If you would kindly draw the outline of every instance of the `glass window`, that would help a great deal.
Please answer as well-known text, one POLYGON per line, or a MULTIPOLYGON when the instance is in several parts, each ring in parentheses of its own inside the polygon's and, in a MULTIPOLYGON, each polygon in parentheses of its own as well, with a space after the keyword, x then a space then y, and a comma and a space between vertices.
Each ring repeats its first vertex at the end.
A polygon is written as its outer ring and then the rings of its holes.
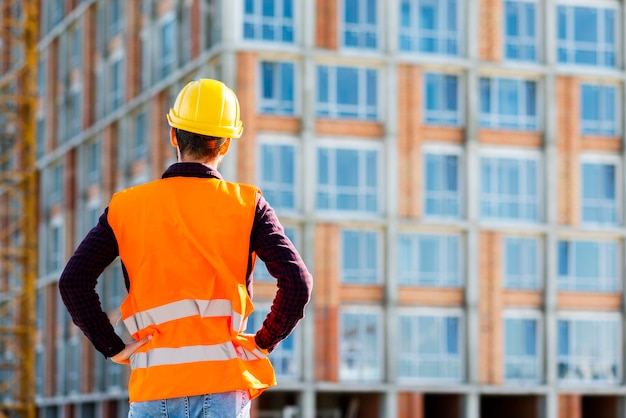
POLYGON ((459 155, 426 153, 425 158, 424 173, 425 179, 424 202, 424 211, 426 216, 453 218, 460 217, 459 155))
POLYGON ((203 31, 204 35, 205 49, 209 49, 215 45, 217 45, 221 39, 221 0, 205 0, 205 5, 204 26, 203 31))
POLYGON ((504 237, 504 288, 509 289, 538 289, 540 284, 539 281, 540 270, 539 261, 539 239, 531 237, 510 237, 504 237))
POLYGON ((72 67, 76 68, 80 68, 82 64, 82 33, 81 26, 77 26, 73 29, 72 36, 72 58, 71 56, 72 63, 72 67))
POLYGON ((576 383, 619 383, 621 376, 621 326, 618 318, 604 318, 592 319, 595 314, 589 314, 589 318, 563 318, 558 321, 558 378, 562 381, 576 383))
POLYGON ((457 314, 432 314, 406 312, 398 314, 398 345, 397 349, 398 375, 400 379, 417 379, 461 381, 463 377, 461 326, 461 317, 457 314))
POLYGON ((541 378, 539 353, 540 351, 538 325, 537 319, 531 318, 519 318, 509 317, 504 320, 504 379, 515 381, 521 380, 530 381, 537 381, 541 378))
POLYGON ((485 218, 518 220, 523 221, 539 221, 539 181, 537 160, 530 158, 526 159, 483 157, 481 161, 481 216, 485 218))
POLYGON ((82 109, 81 100, 81 90, 77 89, 73 89, 69 96, 68 106, 69 108, 68 112, 69 122, 69 130, 70 136, 78 134, 81 130, 81 113, 82 109))
POLYGON ((505 15, 504 19, 505 29, 504 49, 506 59, 510 60, 525 61, 537 61, 537 23, 536 4, 534 0, 529 1, 506 1, 504 6, 505 8, 505 15))
POLYGON ((558 244, 558 286, 559 290, 590 292, 618 292, 618 243, 613 241, 561 240, 558 244))
POLYGON ((245 39, 285 43, 294 43, 294 19, 293 0, 244 0, 243 34, 245 39))
POLYGON ((317 99, 316 112, 317 116, 342 119, 355 119, 376 120, 378 116, 377 93, 377 70, 369 68, 318 66, 317 72, 317 99))
POLYGON ((135 116, 134 123, 135 127, 134 144, 132 155, 133 160, 138 161, 146 158, 148 151, 147 136, 147 132, 146 115, 144 111, 135 116))
POLYGON ((582 221, 586 223, 606 224, 613 225, 617 223, 617 184, 616 165, 609 163, 582 163, 582 221))
POLYGON ((113 112, 119 108, 123 104, 124 100, 124 95, 125 91, 124 86, 124 72, 123 57, 118 58, 113 60, 111 64, 111 107, 110 111, 113 112))
POLYGON ((457 0, 400 0, 400 14, 399 47, 401 51, 412 51, 444 55, 460 55, 460 15, 457 0))
POLYGON ((159 73, 160 79, 164 79, 171 74, 175 67, 176 54, 175 53, 175 19, 172 17, 163 23, 160 30, 161 51, 160 60, 159 73))
POLYGON ((557 58, 560 63, 608 67, 616 67, 616 10, 612 8, 604 8, 584 6, 573 6, 559 5, 557 9, 557 58))
POLYGON ((316 209, 326 211, 334 211, 372 213, 379 212, 378 150, 369 149, 331 148, 319 148, 317 152, 317 176, 316 209))
POLYGON ((379 244, 379 233, 375 231, 351 230, 346 229, 341 231, 341 242, 342 246, 341 261, 341 282, 353 284, 375 284, 380 282, 380 272, 379 255, 381 251, 379 244))
POLYGON ((63 165, 59 164, 49 169, 52 171, 51 176, 49 180, 49 200, 50 206, 61 203, 63 195, 63 165))
POLYGON ((101 170, 102 158, 101 145, 100 141, 95 141, 88 144, 86 152, 86 168, 88 183, 90 184, 99 183, 101 178, 101 170))
POLYGON ((366 49, 377 49, 377 0, 344 0, 343 3, 343 47, 366 49))
POLYGON ((288 144, 267 144, 260 144, 260 187, 266 200, 271 204, 274 209, 296 210, 296 203, 295 188, 296 190, 295 146, 288 144))
MULTIPOLYGON (((279 343, 279 345, 268 355, 271 361, 275 371, 277 379, 281 380, 289 380, 291 381, 298 380, 300 373, 298 328, 285 339, 279 343)), ((253 334, 257 332, 261 327, 270 309, 257 307, 248 318, 247 323, 246 333, 253 334)))
POLYGON ((618 121, 617 117, 618 111, 618 96, 616 87, 607 85, 581 84, 581 133, 589 135, 601 135, 614 136, 618 134, 618 121))
POLYGON ((537 106, 538 102, 537 91, 537 83, 531 80, 500 78, 480 78, 480 110, 479 123, 481 127, 533 131, 538 129, 538 123, 537 106))
POLYGON ((450 287, 460 287, 462 282, 461 241, 459 235, 439 234, 426 234, 402 233, 398 236, 399 251, 398 253, 399 285, 450 287))
POLYGON ((120 32, 122 28, 122 24, 121 17, 123 13, 123 7, 124 3, 120 0, 110 0, 108 3, 109 7, 108 9, 109 15, 109 19, 108 36, 112 37, 116 35, 120 32))
POLYGON ((260 112, 266 114, 293 115, 295 112, 295 80, 294 63, 288 62, 276 62, 262 61, 260 65, 261 76, 260 77, 260 89, 259 108, 260 112))
POLYGON ((382 377, 382 354, 380 313, 369 310, 347 310, 343 309, 340 314, 339 371, 339 380, 344 381, 380 381, 382 377))
MULTIPOLYGON (((263 261, 257 256, 254 271, 254 279, 258 281, 273 281, 275 280, 268 271, 267 267, 263 261)), ((292 227, 284 227, 285 234, 290 241, 297 247, 297 232, 296 228, 292 227)))
POLYGON ((424 117, 424 123, 436 125, 450 125, 454 126, 460 124, 459 95, 460 84, 459 86, 458 76, 454 75, 439 73, 426 73, 424 79, 425 85, 424 92, 425 96, 424 117))

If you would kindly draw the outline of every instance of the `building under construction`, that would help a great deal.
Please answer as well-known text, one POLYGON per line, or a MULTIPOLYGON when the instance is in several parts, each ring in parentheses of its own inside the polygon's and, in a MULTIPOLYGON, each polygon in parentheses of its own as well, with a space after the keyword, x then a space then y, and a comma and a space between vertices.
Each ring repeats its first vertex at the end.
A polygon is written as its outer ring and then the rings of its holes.
MULTIPOLYGON (((176 157, 168 141, 166 114, 180 88, 195 78, 218 78, 234 89, 240 100, 245 135, 233 144, 221 172, 227 180, 257 184, 274 208, 315 278, 314 295, 301 326, 271 354, 280 383, 253 403, 254 418, 618 418, 626 411, 625 311, 626 232, 625 107, 626 7, 620 0, 177 0, 38 0, 37 62, 25 66, 36 85, 32 122, 21 128, 3 118, 0 131, 3 149, 0 203, 4 215, 0 240, 5 261, 11 248, 27 248, 28 222, 16 222, 12 215, 36 221, 37 269, 31 282, 19 268, 0 270, 0 309, 30 282, 36 287, 35 328, 28 326, 28 305, 14 304, 2 312, 2 346, 25 355, 23 360, 6 354, 3 362, 26 370, 22 386, 1 387, 0 412, 13 416, 33 389, 37 415, 43 418, 125 417, 128 411, 127 368, 103 359, 73 325, 59 298, 57 282, 67 259, 104 210, 113 192, 160 177, 176 157), (11 181, 9 173, 25 172, 35 167, 38 193, 22 192, 13 204, 9 195, 30 183, 11 181), (15 145, 27 143, 30 131, 36 144, 36 164, 21 164, 15 145), (23 339, 5 337, 24 319, 23 339), (35 353, 21 351, 30 337, 35 353)), ((126 290, 118 261, 99 280, 100 301, 115 325, 126 290)), ((269 307, 276 287, 260 263, 255 271, 253 330, 269 307)), ((0 86, 2 97, 30 97, 16 75, 0 86)), ((4 42, 1 56, 17 59, 4 42)), ((3 80, 11 74, 10 65, 2 65, 3 80)), ((18 110, 4 105, 0 116, 18 110)))

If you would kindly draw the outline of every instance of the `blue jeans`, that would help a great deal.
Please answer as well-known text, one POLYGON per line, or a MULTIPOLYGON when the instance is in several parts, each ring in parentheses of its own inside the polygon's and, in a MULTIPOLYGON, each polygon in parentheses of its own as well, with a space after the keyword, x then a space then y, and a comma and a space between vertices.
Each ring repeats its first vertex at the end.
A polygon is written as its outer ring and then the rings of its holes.
POLYGON ((130 403, 129 418, 246 418, 250 418, 250 408, 251 404, 249 395, 247 391, 235 391, 228 392, 184 397, 142 402, 134 402, 130 403))

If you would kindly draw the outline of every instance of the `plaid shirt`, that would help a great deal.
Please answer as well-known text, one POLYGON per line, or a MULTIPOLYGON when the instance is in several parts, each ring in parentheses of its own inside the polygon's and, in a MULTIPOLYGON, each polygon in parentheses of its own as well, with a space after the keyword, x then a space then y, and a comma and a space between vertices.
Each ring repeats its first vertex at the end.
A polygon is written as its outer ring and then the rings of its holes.
MULTIPOLYGON (((270 274, 277 279, 277 292, 270 311, 261 328, 256 334, 257 345, 262 348, 273 350, 278 343, 289 335, 304 314, 304 309, 310 298, 312 286, 312 279, 298 252, 287 237, 275 213, 260 193, 257 198, 255 217, 250 238, 250 251, 256 253, 260 259, 264 261, 270 274)), ((97 350, 107 357, 112 357, 124 348, 125 344, 115 332, 106 313, 102 309, 99 298, 95 290, 98 278, 101 274, 119 255, 118 243, 107 219, 108 207, 101 216, 98 223, 88 234, 80 244, 68 262, 59 280, 59 290, 63 300, 74 322, 89 339, 97 350)), ((200 163, 176 163, 169 167, 161 177, 166 178, 178 176, 222 179, 219 172, 200 163)), ((248 292, 252 298, 253 268, 251 254, 248 260, 247 279, 248 292)), ((128 291, 130 285, 125 268, 123 268, 125 282, 128 291)))

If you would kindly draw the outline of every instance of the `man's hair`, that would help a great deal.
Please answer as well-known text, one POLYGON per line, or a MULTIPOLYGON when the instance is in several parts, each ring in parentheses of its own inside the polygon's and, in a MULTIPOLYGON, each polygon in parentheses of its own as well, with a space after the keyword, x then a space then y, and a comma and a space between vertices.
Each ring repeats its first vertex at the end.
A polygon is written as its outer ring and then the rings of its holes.
POLYGON ((219 155, 219 151, 224 143, 226 138, 217 137, 202 135, 179 129, 176 129, 176 136, 181 155, 192 159, 215 158, 219 155))

